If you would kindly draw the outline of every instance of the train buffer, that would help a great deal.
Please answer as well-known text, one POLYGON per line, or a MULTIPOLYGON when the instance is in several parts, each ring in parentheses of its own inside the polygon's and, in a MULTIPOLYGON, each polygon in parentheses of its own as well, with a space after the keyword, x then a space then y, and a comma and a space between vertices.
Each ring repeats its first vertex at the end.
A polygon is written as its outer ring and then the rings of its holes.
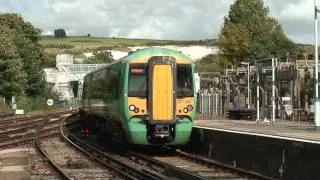
POLYGON ((228 119, 239 120, 255 120, 257 116, 256 115, 256 109, 230 109, 228 110, 227 111, 227 117, 228 119))

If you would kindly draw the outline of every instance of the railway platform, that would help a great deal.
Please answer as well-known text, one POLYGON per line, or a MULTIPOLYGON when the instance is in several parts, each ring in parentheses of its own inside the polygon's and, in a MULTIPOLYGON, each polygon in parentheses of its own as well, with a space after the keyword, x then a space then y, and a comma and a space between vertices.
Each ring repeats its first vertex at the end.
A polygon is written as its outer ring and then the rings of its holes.
POLYGON ((304 122, 288 121, 278 120, 272 124, 271 122, 266 122, 262 121, 257 123, 256 121, 238 120, 196 120, 194 123, 194 128, 197 128, 211 130, 237 134, 256 136, 278 139, 293 141, 308 143, 316 144, 320 144, 320 131, 316 131, 314 125, 310 122, 304 122))
POLYGON ((1 179, 5 180, 18 179, 28 179, 30 178, 29 167, 29 149, 8 149, 0 151, 0 175, 1 179))
POLYGON ((208 158, 237 167, 241 167, 277 179, 317 179, 320 168, 317 164, 319 163, 320 159, 319 153, 320 149, 320 131, 317 131, 312 122, 285 121, 281 120, 276 120, 273 124, 270 122, 260 122, 245 120, 195 120, 191 139, 186 149, 195 154, 199 154, 208 158))

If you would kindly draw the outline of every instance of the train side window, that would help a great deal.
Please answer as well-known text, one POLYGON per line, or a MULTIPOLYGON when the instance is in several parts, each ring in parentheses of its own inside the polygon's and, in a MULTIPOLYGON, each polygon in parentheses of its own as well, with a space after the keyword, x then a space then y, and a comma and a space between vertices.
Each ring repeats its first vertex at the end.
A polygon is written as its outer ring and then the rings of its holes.
POLYGON ((87 91, 87 82, 85 81, 84 80, 83 88, 82 92, 83 90, 82 95, 82 99, 86 99, 87 91))
POLYGON ((111 75, 110 84, 110 91, 111 89, 113 99, 117 99, 118 98, 120 93, 119 92, 119 82, 120 78, 119 77, 119 73, 116 71, 112 71, 111 75))

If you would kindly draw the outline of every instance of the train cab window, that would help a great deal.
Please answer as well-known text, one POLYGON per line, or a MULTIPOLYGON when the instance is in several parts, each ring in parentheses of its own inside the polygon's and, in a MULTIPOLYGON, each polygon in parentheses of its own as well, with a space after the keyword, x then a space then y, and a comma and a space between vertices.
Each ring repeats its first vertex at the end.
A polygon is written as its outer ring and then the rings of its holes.
POLYGON ((147 70, 146 66, 141 66, 131 66, 130 68, 129 77, 128 92, 128 96, 135 97, 146 97, 147 95, 147 70))
POLYGON ((185 65, 177 64, 177 89, 176 89, 178 98, 179 97, 192 97, 193 95, 193 87, 192 74, 192 70, 191 65, 185 65))

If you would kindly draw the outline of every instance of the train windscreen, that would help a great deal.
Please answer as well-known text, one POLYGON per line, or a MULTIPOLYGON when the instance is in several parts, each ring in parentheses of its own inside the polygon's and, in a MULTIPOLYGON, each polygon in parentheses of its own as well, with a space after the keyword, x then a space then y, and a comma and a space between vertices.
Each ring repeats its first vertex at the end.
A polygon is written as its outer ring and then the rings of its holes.
POLYGON ((176 91, 177 97, 193 97, 193 87, 192 74, 192 70, 191 65, 177 64, 177 87, 176 91))
POLYGON ((147 95, 147 70, 146 66, 131 66, 130 69, 129 81, 128 94, 129 97, 146 97, 147 95))

